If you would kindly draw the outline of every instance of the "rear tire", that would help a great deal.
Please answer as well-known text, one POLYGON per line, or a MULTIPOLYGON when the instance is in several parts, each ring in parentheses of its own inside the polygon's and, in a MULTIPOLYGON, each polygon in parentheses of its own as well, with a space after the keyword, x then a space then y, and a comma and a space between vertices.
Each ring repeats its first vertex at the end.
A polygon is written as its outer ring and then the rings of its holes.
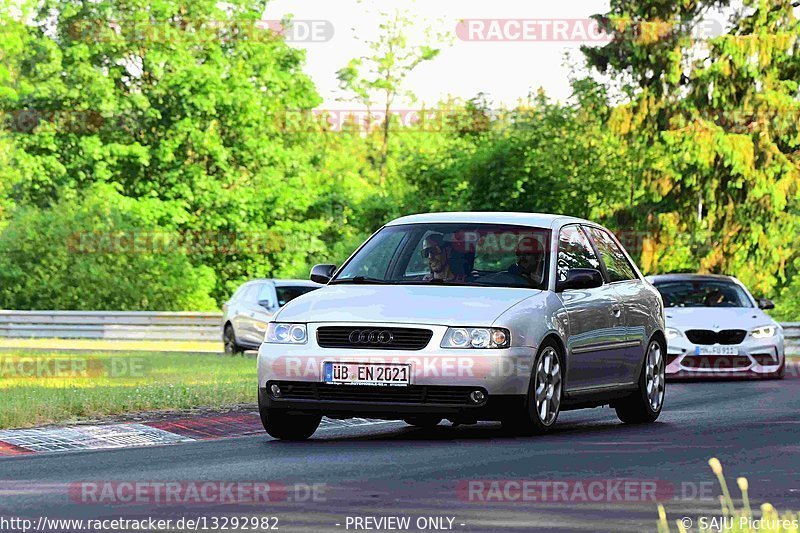
POLYGON ((240 354, 244 352, 244 348, 239 345, 236 341, 235 331, 231 324, 226 324, 224 328, 223 334, 223 338, 224 350, 226 354, 232 355, 236 355, 240 354))
POLYGON ((530 435, 543 434, 552 429, 556 422, 560 411, 563 383, 563 355, 558 345, 554 340, 548 339, 541 346, 535 358, 527 396, 524 407, 502 420, 504 430, 515 435, 530 435))
POLYGON ((666 351, 664 344, 660 341, 655 339, 650 341, 644 359, 640 377, 638 390, 629 396, 614 404, 617 415, 622 422, 634 424, 643 423, 652 423, 658 418, 662 409, 665 395, 665 364, 664 355, 666 351))
POLYGON ((403 420, 408 424, 420 428, 432 428, 438 426, 441 422, 443 418, 432 416, 419 416, 415 417, 408 417, 403 420))

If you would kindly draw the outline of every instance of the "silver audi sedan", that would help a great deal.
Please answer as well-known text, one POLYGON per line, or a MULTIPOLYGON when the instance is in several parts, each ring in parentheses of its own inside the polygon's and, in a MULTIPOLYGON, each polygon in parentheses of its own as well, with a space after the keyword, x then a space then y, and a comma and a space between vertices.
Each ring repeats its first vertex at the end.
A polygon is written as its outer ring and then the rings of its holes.
POLYGON ((263 426, 274 438, 304 440, 315 432, 323 415, 332 418, 364 417, 403 420, 414 426, 431 427, 448 418, 453 424, 471 424, 481 420, 501 421, 505 429, 520 434, 543 433, 553 427, 561 410, 611 405, 624 423, 655 422, 664 404, 666 342, 662 299, 657 290, 645 279, 612 233, 593 222, 559 215, 475 212, 412 215, 392 221, 373 234, 342 266, 316 265, 310 278, 327 286, 296 298, 278 311, 269 324, 258 357, 258 399, 263 426))

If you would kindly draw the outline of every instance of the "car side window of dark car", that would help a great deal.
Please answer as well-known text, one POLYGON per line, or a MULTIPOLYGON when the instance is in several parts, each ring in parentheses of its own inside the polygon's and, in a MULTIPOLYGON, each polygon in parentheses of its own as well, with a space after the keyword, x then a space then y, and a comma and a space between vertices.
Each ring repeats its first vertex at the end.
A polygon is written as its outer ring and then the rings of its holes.
POLYGON ((563 227, 559 235, 559 239, 557 263, 557 271, 558 281, 565 281, 569 270, 577 268, 583 268, 600 269, 600 263, 588 239, 581 229, 576 225, 563 227))
POLYGON ((595 244, 606 267, 610 281, 615 282, 634 280, 638 278, 633 267, 628 260, 622 250, 610 234, 603 230, 593 227, 586 228, 595 244))

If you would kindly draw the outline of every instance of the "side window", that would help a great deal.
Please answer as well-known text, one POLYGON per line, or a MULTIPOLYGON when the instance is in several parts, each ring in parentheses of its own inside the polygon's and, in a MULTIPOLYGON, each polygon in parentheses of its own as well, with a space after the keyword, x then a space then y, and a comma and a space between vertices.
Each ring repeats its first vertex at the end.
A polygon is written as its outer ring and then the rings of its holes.
POLYGON ((239 286, 231 298, 232 303, 233 302, 237 302, 242 300, 244 295, 247 290, 247 285, 244 284, 239 286))
POLYGON ((242 294, 240 301, 245 304, 253 304, 257 303, 257 297, 259 292, 260 286, 259 284, 253 284, 247 287, 246 287, 242 294))
POLYGON ((274 298, 272 287, 270 283, 266 283, 259 286, 258 294, 256 299, 256 303, 265 300, 269 300, 274 307, 275 303, 274 298))
POLYGON ((567 226, 560 231, 559 238, 559 242, 557 262, 557 271, 558 281, 565 281, 567 277, 567 273, 570 269, 579 268, 585 268, 600 269, 600 263, 588 239, 578 226, 567 226))
POLYGON ((629 280, 638 279, 633 268, 625 256, 622 250, 607 232, 593 227, 587 229, 595 243, 608 272, 609 278, 611 282, 625 281, 629 280))

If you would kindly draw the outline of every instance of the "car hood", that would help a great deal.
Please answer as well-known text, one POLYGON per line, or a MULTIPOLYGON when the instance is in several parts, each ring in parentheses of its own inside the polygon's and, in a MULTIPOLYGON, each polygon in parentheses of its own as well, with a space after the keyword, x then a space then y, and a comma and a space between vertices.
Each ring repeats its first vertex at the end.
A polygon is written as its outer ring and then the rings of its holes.
POLYGON ((757 308, 716 308, 699 307, 695 308, 665 308, 667 327, 673 327, 681 329, 707 329, 712 330, 735 329, 749 329, 760 326, 774 323, 773 319, 757 308))
POLYGON ((461 326, 489 326, 505 311, 525 299, 541 294, 540 290, 494 287, 390 285, 342 285, 328 286, 306 294, 292 301, 281 310, 275 319, 284 322, 385 322, 461 326))

